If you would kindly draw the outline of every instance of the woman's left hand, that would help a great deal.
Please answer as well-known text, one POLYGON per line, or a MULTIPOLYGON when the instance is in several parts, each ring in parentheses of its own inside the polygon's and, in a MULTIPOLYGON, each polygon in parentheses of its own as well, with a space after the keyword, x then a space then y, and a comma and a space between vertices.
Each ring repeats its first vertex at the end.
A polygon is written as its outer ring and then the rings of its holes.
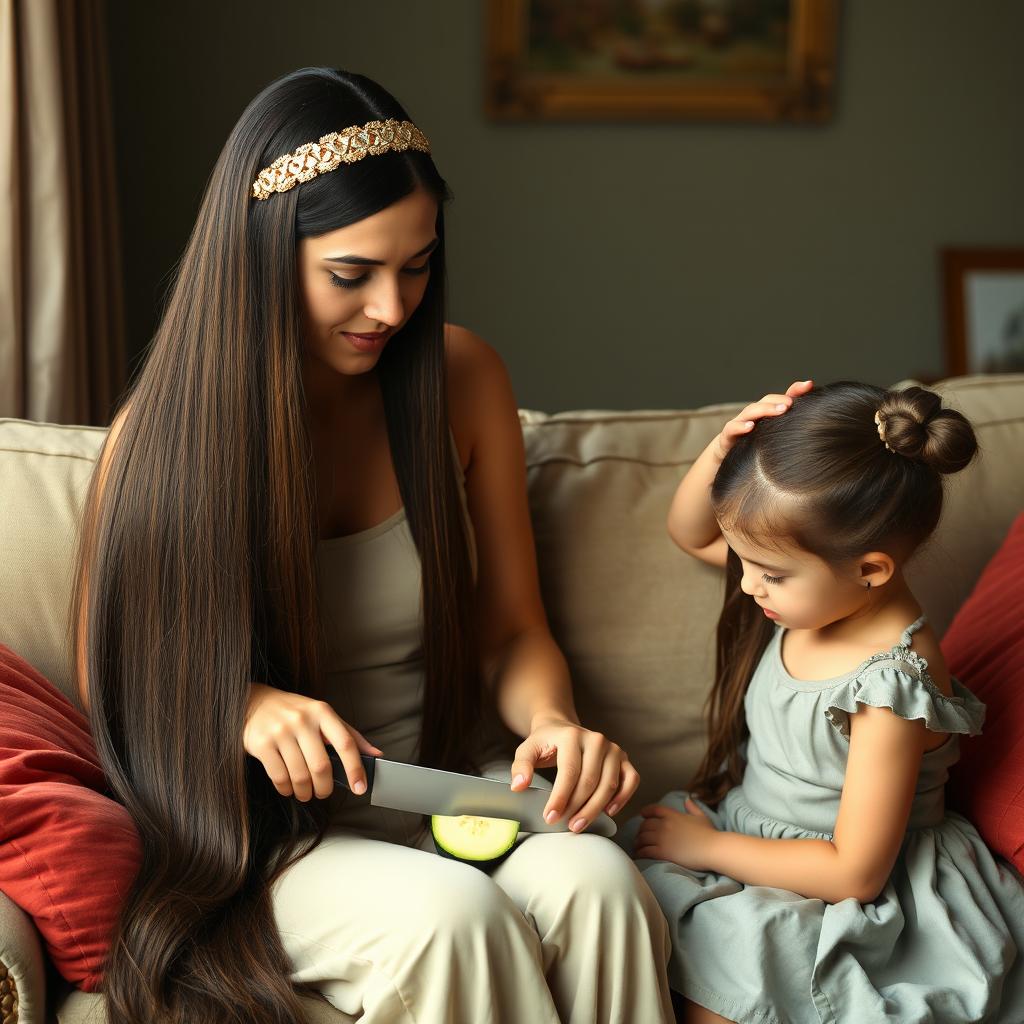
POLYGON ((512 790, 519 791, 529 786, 536 768, 557 765, 557 775, 544 814, 545 820, 552 824, 566 816, 572 831, 580 832, 593 822, 602 810, 612 816, 630 799, 639 784, 639 775, 623 749, 600 733, 591 731, 565 718, 552 718, 536 721, 530 733, 517 749, 512 768, 512 790))
POLYGON ((669 861, 692 870, 711 870, 710 850, 716 836, 720 834, 708 817, 691 798, 686 798, 686 813, 661 805, 651 805, 642 809, 640 813, 645 820, 638 831, 634 846, 635 857, 669 861))

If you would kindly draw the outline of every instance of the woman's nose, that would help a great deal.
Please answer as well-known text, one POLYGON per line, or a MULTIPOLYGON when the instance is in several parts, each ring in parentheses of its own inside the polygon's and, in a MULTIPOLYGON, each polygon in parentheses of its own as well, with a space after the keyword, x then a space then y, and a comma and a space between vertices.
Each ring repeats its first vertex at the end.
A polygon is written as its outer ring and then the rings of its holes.
POLYGON ((368 302, 364 309, 365 315, 370 319, 394 328, 402 321, 404 310, 398 283, 385 280, 381 280, 370 297, 368 302))

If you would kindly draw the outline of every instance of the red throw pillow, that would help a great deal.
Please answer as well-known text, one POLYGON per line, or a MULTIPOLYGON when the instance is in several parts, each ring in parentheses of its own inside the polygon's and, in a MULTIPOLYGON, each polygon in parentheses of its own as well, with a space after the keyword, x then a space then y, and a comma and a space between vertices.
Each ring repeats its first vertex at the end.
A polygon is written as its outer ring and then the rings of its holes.
POLYGON ((941 644, 951 672, 988 706, 982 737, 962 738, 962 759, 951 776, 950 803, 972 820, 987 844, 1024 874, 1024 512, 1012 526, 1004 542, 982 574, 973 591, 955 617, 941 644))
POLYGON ((106 794, 105 781, 85 718, 57 689, 10 649, 0 644, 0 889, 33 918, 56 968, 64 978, 87 992, 99 988, 111 933, 124 898, 138 870, 140 855, 137 833, 125 808, 106 794))

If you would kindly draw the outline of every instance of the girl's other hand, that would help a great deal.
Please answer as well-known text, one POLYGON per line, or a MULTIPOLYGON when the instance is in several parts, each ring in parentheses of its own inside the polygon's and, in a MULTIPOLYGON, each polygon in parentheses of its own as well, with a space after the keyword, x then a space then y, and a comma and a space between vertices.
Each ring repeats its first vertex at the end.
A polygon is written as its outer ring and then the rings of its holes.
POLYGON ((360 794, 366 791, 366 778, 359 753, 382 757, 383 752, 341 719, 328 703, 253 682, 243 732, 243 745, 246 752, 261 762, 278 792, 283 796, 294 796, 302 802, 308 802, 314 795, 322 800, 330 796, 334 788, 333 772, 326 747, 329 742, 339 754, 352 792, 360 794))
POLYGON ((813 388, 813 380, 792 383, 784 395, 770 394, 744 408, 734 419, 727 422, 716 439, 716 450, 719 460, 723 459, 727 453, 734 445, 737 439, 751 431, 757 419, 781 415, 791 407, 793 398, 805 394, 813 388))
POLYGON ((687 798, 684 813, 660 804, 647 806, 640 811, 644 821, 638 831, 634 846, 635 857, 669 861, 691 870, 712 870, 711 851, 719 831, 692 798, 687 798))

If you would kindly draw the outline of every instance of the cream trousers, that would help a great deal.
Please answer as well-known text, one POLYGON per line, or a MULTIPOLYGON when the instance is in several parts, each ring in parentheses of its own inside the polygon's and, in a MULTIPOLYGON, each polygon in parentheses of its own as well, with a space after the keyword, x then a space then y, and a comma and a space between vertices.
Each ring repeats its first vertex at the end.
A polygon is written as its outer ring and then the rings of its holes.
MULTIPOLYGON (((667 923, 650 890, 628 856, 611 841, 594 835, 542 834, 521 837, 512 854, 488 876, 477 868, 437 856, 429 836, 411 842, 378 837, 354 815, 350 825, 333 828, 321 844, 279 877, 272 890, 276 922, 293 968, 292 979, 318 988, 334 1006, 362 1024, 611 1024, 670 1024, 674 1020, 666 973, 671 947, 667 923)), ((508 763, 484 773, 508 781, 508 763)))

